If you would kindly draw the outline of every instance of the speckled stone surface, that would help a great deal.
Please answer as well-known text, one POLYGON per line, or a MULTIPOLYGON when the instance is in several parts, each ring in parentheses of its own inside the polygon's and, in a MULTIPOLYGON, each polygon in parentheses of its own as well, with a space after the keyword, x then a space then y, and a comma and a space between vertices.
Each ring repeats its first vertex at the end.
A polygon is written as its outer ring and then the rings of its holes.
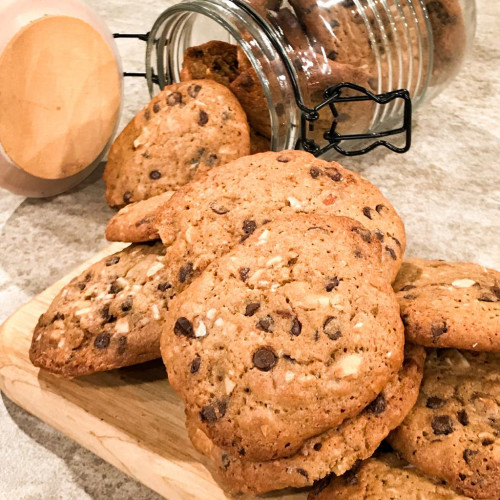
MULTIPOLYGON (((365 157, 341 159, 344 165, 361 173, 380 187, 398 210, 406 224, 408 239, 408 255, 414 256, 472 261, 500 269, 500 101, 500 50, 497 40, 500 5, 497 1, 478 0, 478 27, 474 48, 460 75, 445 92, 416 115, 412 151, 402 156, 379 151, 365 157)), ((0 322, 28 300, 107 244, 103 236, 104 225, 112 213, 103 200, 104 186, 97 171, 90 179, 72 191, 47 200, 27 200, 0 189, 0 322)), ((19 408, 3 395, 0 399, 0 499, 71 499, 75 498, 148 500, 158 498, 155 494, 19 408)), ((90 4, 104 17, 112 31, 147 32, 158 14, 170 3, 163 0, 88 0, 90 4)), ((123 125, 147 99, 145 81, 126 80, 123 125)), ((129 71, 142 71, 144 45, 137 41, 119 41, 125 68, 129 71)))

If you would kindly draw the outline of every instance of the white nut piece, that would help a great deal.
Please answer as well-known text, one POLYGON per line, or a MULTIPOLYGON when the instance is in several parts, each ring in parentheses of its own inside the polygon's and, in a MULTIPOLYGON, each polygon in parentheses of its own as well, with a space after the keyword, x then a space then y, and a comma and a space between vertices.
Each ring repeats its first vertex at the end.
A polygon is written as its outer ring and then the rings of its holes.
POLYGON ((118 319, 116 323, 115 328, 116 333, 123 334, 125 334, 129 332, 129 324, 128 319, 127 317, 123 317, 118 319))
POLYGON ((456 287, 457 288, 468 288, 472 286, 476 283, 474 280, 470 279, 460 279, 452 282, 452 286, 456 287))
POLYGON ((352 354, 342 357, 334 366, 334 373, 336 377, 342 378, 353 375, 357 374, 359 372, 359 368, 362 362, 363 358, 360 354, 352 354))
POLYGON ((155 262, 148 270, 146 274, 148 278, 154 275, 162 269, 164 268, 164 265, 162 263, 158 262, 155 262))
POLYGON ((207 332, 206 326, 205 326, 204 322, 200 320, 198 325, 196 328, 195 332, 195 336, 196 338, 200 338, 206 336, 207 332))
POLYGON ((158 306, 155 304, 153 304, 151 308, 153 316, 153 317, 155 320, 159 320, 160 318, 160 314, 158 306))

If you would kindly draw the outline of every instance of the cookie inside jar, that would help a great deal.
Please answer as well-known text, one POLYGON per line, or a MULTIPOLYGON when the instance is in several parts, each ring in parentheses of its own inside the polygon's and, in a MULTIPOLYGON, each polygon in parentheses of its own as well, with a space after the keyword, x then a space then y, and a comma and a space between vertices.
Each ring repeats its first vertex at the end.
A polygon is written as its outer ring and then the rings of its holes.
MULTIPOLYGON (((157 66, 159 82, 179 79, 206 78, 215 80, 231 89, 244 108, 255 137, 273 149, 297 146, 299 138, 306 137, 321 146, 327 145, 332 130, 343 136, 385 131, 402 123, 404 106, 402 99, 380 104, 371 96, 407 88, 415 107, 441 91, 457 73, 474 31, 474 2, 463 0, 411 0, 376 2, 365 0, 250 0, 234 2, 215 2, 211 0, 197 0, 180 4, 169 9, 153 28, 157 54, 162 63, 157 66), (331 106, 324 102, 330 95, 326 91, 346 82, 353 83, 361 88, 343 88, 336 94, 342 97, 359 97, 370 95, 370 99, 338 102, 331 106)), ((356 149, 360 146, 353 141, 346 149, 356 149)))

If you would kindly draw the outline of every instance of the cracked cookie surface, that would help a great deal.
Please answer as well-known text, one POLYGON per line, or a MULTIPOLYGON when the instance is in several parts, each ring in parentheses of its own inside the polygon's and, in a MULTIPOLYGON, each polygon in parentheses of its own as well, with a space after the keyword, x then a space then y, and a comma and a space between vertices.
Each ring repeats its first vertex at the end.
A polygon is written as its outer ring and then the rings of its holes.
POLYGON ((195 80, 167 86, 144 107, 125 128, 112 145, 103 177, 106 184, 106 198, 110 206, 121 206, 149 198, 167 191, 174 190, 190 181, 200 169, 214 167, 249 154, 250 150, 249 128, 245 113, 236 98, 226 87, 211 80, 195 80))
POLYGON ((167 304, 174 294, 171 284, 165 279, 166 265, 163 246, 159 241, 151 244, 132 245, 121 251, 105 258, 87 269, 63 288, 50 305, 46 313, 41 316, 35 329, 30 350, 30 358, 34 365, 66 377, 73 377, 135 364, 160 357, 159 339, 167 304))
POLYGON ((195 420, 213 442, 234 454, 243 453, 247 459, 266 460, 294 454, 307 439, 337 425, 355 415, 374 399, 400 367, 403 359, 403 338, 398 306, 387 279, 380 272, 380 243, 376 238, 366 239, 366 229, 353 219, 294 214, 256 228, 248 222, 246 241, 212 264, 169 306, 162 338, 162 352, 171 384, 185 401, 187 420, 195 420))
POLYGON ((475 498, 500 498, 500 353, 480 353, 451 349, 429 350, 425 365, 423 382, 417 403, 398 429, 389 435, 389 443, 408 461, 423 471, 445 480, 457 491, 475 498))
POLYGON ((415 259, 406 259, 393 285, 399 301, 406 334, 409 341, 431 347, 454 347, 468 350, 487 351, 500 351, 500 272, 473 263, 454 263, 435 260, 415 259))

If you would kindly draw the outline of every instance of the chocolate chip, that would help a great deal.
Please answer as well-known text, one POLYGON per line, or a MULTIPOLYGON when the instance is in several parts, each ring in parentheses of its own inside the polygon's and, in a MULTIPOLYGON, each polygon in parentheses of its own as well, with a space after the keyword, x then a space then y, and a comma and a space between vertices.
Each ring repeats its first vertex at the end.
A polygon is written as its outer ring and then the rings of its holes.
POLYGON ((403 298, 407 300, 413 300, 417 299, 417 295, 413 294, 406 294, 408 295, 404 295, 403 298))
POLYGON ((147 108, 144 115, 146 120, 149 120, 151 116, 149 108, 148 110, 147 108))
POLYGON ((360 258, 364 257, 363 256, 362 252, 358 249, 357 248, 354 252, 354 257, 359 259, 360 258))
POLYGON ((187 91, 189 96, 193 98, 196 98, 198 95, 202 87, 201 86, 197 84, 194 84, 190 86, 187 91))
POLYGON ((274 327, 274 322, 273 318, 269 315, 267 315, 259 319, 256 326, 259 330, 267 332, 272 332, 274 327))
POLYGON ((118 344, 117 351, 119 355, 123 355, 126 351, 127 345, 127 338, 124 336, 120 336, 118 340, 118 344))
POLYGON ((123 288, 120 284, 115 281, 115 282, 112 283, 109 289, 109 293, 116 295, 117 294, 123 290, 123 288))
POLYGON ((333 61, 336 61, 338 56, 338 52, 334 50, 332 50, 327 54, 327 58, 333 61))
POLYGON ((227 405, 224 401, 216 400, 211 404, 203 407, 200 412, 200 417, 203 422, 214 423, 225 415, 227 409, 227 405))
POLYGON ((343 336, 340 328, 338 319, 336 317, 330 316, 325 321, 323 325, 323 330, 330 340, 336 340, 343 336))
POLYGON ((459 473, 458 475, 460 480, 463 481, 465 480, 467 476, 464 474, 463 473, 459 473))
POLYGON ((244 282, 246 282, 247 281, 250 270, 248 267, 239 269, 239 271, 240 279, 244 282))
POLYGON ((161 172, 157 170, 152 170, 149 174, 150 179, 155 180, 157 180, 161 178, 162 176, 161 172))
POLYGON ((302 325, 300 321, 299 321, 297 317, 295 317, 292 321, 292 325, 290 331, 291 335, 295 336, 299 336, 301 333, 302 329, 302 325))
POLYGON ((198 123, 201 126, 203 126, 207 124, 209 120, 209 116, 208 115, 205 111, 201 110, 199 114, 198 123))
POLYGON ((489 446, 495 443, 494 439, 488 438, 486 438, 481 441, 482 446, 489 446))
POLYGON ((94 342, 94 346, 98 349, 105 349, 109 346, 110 342, 110 334, 108 333, 101 333, 95 338, 94 342))
POLYGON ((77 283, 76 287, 77 286, 82 292, 86 287, 86 284, 84 283, 77 283))
POLYGON ((253 78, 249 75, 244 75, 240 80, 240 86, 245 90, 249 91, 253 88, 254 84, 254 82, 253 78))
POLYGON ((204 162, 207 166, 212 167, 216 165, 218 161, 218 156, 214 153, 210 154, 207 157, 204 162))
POLYGON ((446 435, 450 434, 454 431, 453 422, 450 416, 446 415, 441 415, 432 418, 431 425, 435 435, 446 435))
POLYGON ((106 266, 107 267, 118 264, 120 260, 120 257, 115 255, 116 256, 112 256, 106 260, 105 264, 106 266))
POLYGON ((157 102, 153 105, 153 109, 154 113, 158 113, 159 112, 161 108, 159 103, 157 102))
POLYGON ((58 320, 63 320, 65 319, 65 315, 63 313, 57 312, 52 319, 51 323, 52 322, 53 323, 58 320))
POLYGON ((378 415, 382 413, 386 410, 387 406, 387 402, 385 397, 381 392, 367 407, 367 411, 376 415, 378 415))
POLYGON ((130 191, 126 191, 123 195, 123 200, 125 204, 127 204, 131 202, 132 197, 132 193, 130 191))
POLYGON ((168 289, 172 288, 172 284, 171 284, 167 282, 159 283, 157 289, 163 292, 167 291, 168 289))
POLYGON ((261 304, 258 302, 253 302, 255 303, 251 303, 247 304, 245 311, 245 316, 250 317, 254 315, 259 309, 261 304))
POLYGON ((322 448, 322 443, 320 442, 314 444, 313 449, 316 451, 320 451, 322 448))
POLYGON ((372 220, 372 213, 371 215, 372 209, 369 207, 364 207, 363 209, 363 213, 365 217, 370 218, 368 219, 372 220))
POLYGON ((317 178, 321 175, 321 170, 315 167, 311 167, 309 171, 310 174, 312 178, 316 179, 317 178))
POLYGON ((469 418, 467 413, 466 410, 461 410, 457 412, 457 419, 461 425, 466 426, 470 423, 469 418))
POLYGON ((228 213, 229 211, 229 209, 215 201, 209 205, 211 210, 217 214, 219 215, 223 215, 228 213))
POLYGON ((340 25, 339 21, 338 21, 334 19, 329 22, 331 28, 336 28, 340 26, 340 25))
POLYGON ((384 238, 384 233, 378 229, 375 230, 375 235, 377 239, 381 242, 383 242, 384 238))
POLYGON ((301 468, 298 468, 296 469, 297 473, 298 473, 306 478, 306 480, 309 480, 309 475, 307 471, 301 468))
POLYGON ((167 96, 166 102, 168 106, 172 106, 179 105, 182 103, 182 94, 178 92, 173 92, 167 96))
POLYGON ((365 242, 370 243, 371 243, 371 232, 368 230, 364 228, 359 227, 356 227, 352 228, 352 232, 354 232, 361 236, 361 237, 365 242))
POLYGON ((426 403, 426 407, 430 409, 439 409, 443 407, 446 403, 447 402, 443 399, 439 397, 433 396, 429 397, 428 396, 426 403))
POLYGON ((336 168, 332 167, 329 167, 325 169, 326 175, 332 180, 336 182, 340 182, 343 178, 340 172, 336 168))
POLYGON ((244 235, 241 239, 242 243, 244 241, 256 230, 257 226, 256 222, 252 220, 245 220, 242 225, 242 229, 245 234, 244 235))
POLYGON ((121 309, 123 312, 127 312, 131 310, 133 305, 133 297, 127 297, 127 298, 121 305, 121 309))
POLYGON ((290 158, 284 155, 280 155, 279 157, 278 155, 277 161, 283 163, 288 163, 290 160, 290 158))
POLYGON ((391 248, 387 246, 386 245, 385 250, 388 254, 389 252, 389 254, 393 260, 397 260, 397 257, 395 251, 391 248))
POLYGON ((386 207, 382 204, 377 204, 379 205, 376 205, 375 209, 380 215, 382 212, 386 207))
POLYGON ((197 354, 193 360, 190 365, 190 373, 193 374, 197 373, 199 371, 201 364, 201 357, 197 354))
POLYGON ((401 243, 397 238, 393 237, 391 237, 399 248, 402 248, 402 244, 401 243))
POLYGON ((354 0, 343 0, 342 5, 343 7, 348 8, 356 6, 354 0))
POLYGON ((174 326, 174 333, 179 336, 184 336, 188 337, 193 338, 195 337, 193 328, 192 324, 188 319, 184 317, 180 317, 176 322, 174 326))
POLYGON ((327 281, 325 287, 327 292, 331 292, 334 289, 339 285, 339 280, 337 276, 334 276, 327 281))
POLYGON ((440 323, 435 323, 431 325, 431 332, 433 339, 434 342, 437 342, 438 338, 444 334, 447 333, 448 329, 447 325, 445 321, 444 321, 440 323))
POLYGON ((403 287, 400 291, 408 291, 417 287, 414 285, 407 285, 403 287))
POLYGON ((230 459, 228 455, 226 454, 222 454, 221 459, 222 465, 224 469, 225 470, 227 470, 229 468, 230 464, 230 459))
POLYGON ((179 273, 179 280, 181 283, 185 283, 189 277, 191 277, 194 271, 192 263, 188 263, 186 264, 180 268, 179 273))
POLYGON ((261 347, 255 351, 252 358, 254 366, 258 369, 265 372, 269 371, 276 365, 278 358, 272 348, 268 347, 261 347))
POLYGON ((466 448, 463 452, 463 458, 466 463, 469 464, 471 458, 479 453, 478 451, 469 449, 466 448))
POLYGON ((194 58, 202 58, 204 56, 204 52, 200 49, 197 48, 193 50, 192 51, 191 53, 194 58))
POLYGON ((239 449, 238 452, 240 456, 245 456, 246 452, 245 447, 244 449, 243 447, 239 449))

